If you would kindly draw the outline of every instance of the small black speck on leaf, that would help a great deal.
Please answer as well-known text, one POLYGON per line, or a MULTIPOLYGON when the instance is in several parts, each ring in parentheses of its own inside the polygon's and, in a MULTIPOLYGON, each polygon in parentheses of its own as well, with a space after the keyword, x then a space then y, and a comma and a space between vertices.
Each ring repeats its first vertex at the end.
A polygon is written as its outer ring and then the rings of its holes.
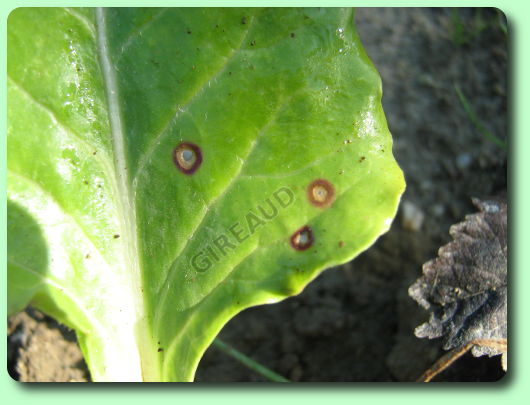
POLYGON ((251 46, 254 46, 256 42, 254 41, 256 40, 252 40, 250 43, 251 46))
POLYGON ((243 16, 241 19, 241 24, 245 25, 247 23, 247 19, 246 16, 243 16))
MULTIPOLYGON (((449 231, 454 240, 439 249, 438 258, 423 264, 423 275, 409 289, 409 295, 423 307, 430 311, 430 321, 415 328, 415 336, 432 338, 444 337, 444 350, 462 347, 476 340, 507 339, 507 202, 505 196, 483 200, 473 199, 473 204, 479 208, 479 212, 465 217, 465 221, 452 226, 449 231)), ((497 349, 487 346, 474 345, 471 353, 476 357, 484 355, 492 356, 503 353, 497 349)))
POLYGON ((192 34, 192 31, 188 29, 187 32, 187 34, 192 34))
POLYGON ((113 237, 115 239, 117 239, 121 236, 118 234, 114 234, 113 237))
POLYGON ((292 38, 295 38, 295 33, 294 32, 290 34, 291 39, 292 38))
POLYGON ((156 351, 161 352, 164 350, 162 348, 157 348, 159 349, 156 351))

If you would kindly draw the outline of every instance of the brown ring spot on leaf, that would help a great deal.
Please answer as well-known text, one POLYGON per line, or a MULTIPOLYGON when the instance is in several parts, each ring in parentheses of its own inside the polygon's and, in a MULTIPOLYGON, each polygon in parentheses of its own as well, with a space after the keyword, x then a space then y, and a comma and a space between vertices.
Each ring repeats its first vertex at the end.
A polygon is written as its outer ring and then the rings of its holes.
POLYGON ((311 183, 308 187, 307 192, 309 201, 314 205, 318 207, 322 208, 330 206, 333 202, 335 198, 335 192, 334 188, 332 184, 326 180, 322 179, 317 179, 311 183))
POLYGON ((181 172, 188 175, 193 174, 200 166, 202 162, 202 156, 201 149, 196 145, 192 143, 188 142, 183 142, 174 149, 173 155, 173 159, 174 163, 181 172))
POLYGON ((307 249, 312 246, 314 240, 313 236, 313 232, 309 226, 304 226, 298 230, 292 235, 290 239, 291 245, 294 249, 302 251, 307 249))

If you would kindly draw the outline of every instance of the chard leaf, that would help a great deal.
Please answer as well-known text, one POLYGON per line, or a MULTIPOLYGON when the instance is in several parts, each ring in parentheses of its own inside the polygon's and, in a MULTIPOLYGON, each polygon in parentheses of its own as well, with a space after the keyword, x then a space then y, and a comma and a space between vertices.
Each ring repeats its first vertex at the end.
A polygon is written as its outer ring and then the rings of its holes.
POLYGON ((8 20, 8 298, 11 312, 30 303, 75 329, 94 381, 190 381, 205 350, 228 319, 249 306, 275 302, 298 293, 325 268, 351 260, 390 227, 405 182, 392 154, 392 142, 381 107, 381 80, 365 53, 353 26, 353 12, 347 9, 127 8, 114 9, 16 8, 8 20))

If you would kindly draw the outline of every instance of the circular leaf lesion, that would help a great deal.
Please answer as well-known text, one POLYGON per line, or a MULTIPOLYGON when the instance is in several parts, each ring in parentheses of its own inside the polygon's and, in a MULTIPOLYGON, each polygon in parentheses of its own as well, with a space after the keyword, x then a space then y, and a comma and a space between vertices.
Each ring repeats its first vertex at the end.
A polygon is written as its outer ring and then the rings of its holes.
POLYGON ((186 175, 190 175, 196 172, 197 169, 201 166, 202 162, 202 152, 199 146, 195 144, 188 142, 181 142, 174 150, 173 155, 173 159, 174 163, 179 170, 186 175))

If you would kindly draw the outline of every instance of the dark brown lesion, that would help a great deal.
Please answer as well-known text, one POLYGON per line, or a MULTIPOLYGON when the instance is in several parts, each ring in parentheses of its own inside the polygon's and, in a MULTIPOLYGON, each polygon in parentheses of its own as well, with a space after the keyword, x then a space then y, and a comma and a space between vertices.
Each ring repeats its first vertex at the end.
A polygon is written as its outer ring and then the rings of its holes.
POLYGON ((291 236, 290 240, 291 246, 295 249, 300 251, 305 250, 309 248, 313 245, 314 239, 312 229, 306 225, 298 230, 291 236))
POLYGON ((307 193, 310 203, 320 208, 325 208, 330 206, 334 202, 335 198, 335 191, 333 185, 328 181, 324 179, 316 179, 308 186, 307 193))
POLYGON ((202 153, 200 148, 195 144, 188 142, 182 142, 174 149, 173 154, 173 159, 174 163, 179 170, 183 173, 187 175, 191 175, 199 168, 202 163, 202 153))

